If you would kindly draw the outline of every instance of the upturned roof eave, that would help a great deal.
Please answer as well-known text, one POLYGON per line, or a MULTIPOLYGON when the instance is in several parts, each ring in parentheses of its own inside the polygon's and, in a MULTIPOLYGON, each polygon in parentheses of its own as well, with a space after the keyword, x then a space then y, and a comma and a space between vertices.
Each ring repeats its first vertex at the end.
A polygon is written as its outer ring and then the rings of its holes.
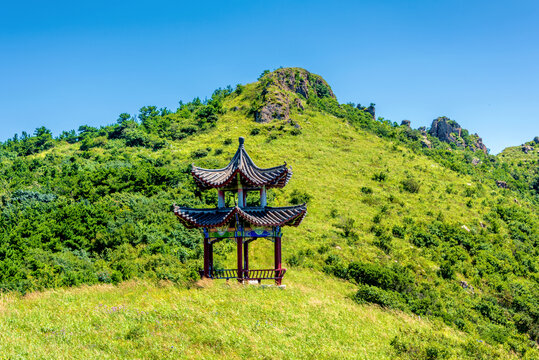
POLYGON ((235 213, 244 220, 258 226, 298 226, 306 215, 307 211, 305 204, 293 206, 283 207, 255 207, 241 208, 237 207, 229 208, 200 209, 175 207, 174 210, 175 215, 187 226, 191 228, 203 228, 220 227, 230 222, 235 213), (223 217, 212 223, 199 223, 193 216, 189 216, 189 212, 193 213, 212 214, 222 213, 223 217), (297 212, 289 216, 284 216, 278 213, 286 210, 297 210, 297 212), (275 212, 273 216, 276 220, 267 221, 267 212, 275 212), (261 216, 256 213, 262 212, 265 213, 261 216), (280 215, 282 218, 278 219, 280 215))

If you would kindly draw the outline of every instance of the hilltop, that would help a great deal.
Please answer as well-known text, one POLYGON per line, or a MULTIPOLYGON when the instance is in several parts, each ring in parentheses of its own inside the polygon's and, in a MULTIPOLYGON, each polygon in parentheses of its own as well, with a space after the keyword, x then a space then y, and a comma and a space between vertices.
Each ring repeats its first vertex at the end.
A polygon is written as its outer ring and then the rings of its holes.
MULTIPOLYGON (((537 191, 520 175, 525 173, 507 166, 503 158, 490 155, 479 146, 459 146, 461 139, 468 145, 477 143, 478 137, 463 132, 448 143, 428 132, 374 117, 374 105, 340 104, 330 86, 319 76, 295 67, 263 73, 256 83, 216 90, 207 102, 197 98, 172 110, 145 105, 136 116, 122 113, 116 123, 99 129, 85 126, 54 139, 46 127, 5 142, 0 153, 2 189, 0 289, 23 292, 86 284, 117 284, 134 278, 173 282, 187 299, 218 291, 223 300, 214 305, 217 312, 241 290, 192 289, 201 263, 200 233, 177 224, 170 205, 213 207, 217 197, 213 192, 199 192, 189 174, 191 163, 210 169, 226 165, 236 149, 236 138, 246 136, 245 146, 259 167, 269 167, 287 161, 295 173, 286 189, 269 192, 268 202, 276 206, 307 202, 309 212, 301 227, 284 229, 283 257, 289 270, 290 286, 281 297, 284 304, 305 289, 306 313, 317 307, 316 288, 335 288, 339 298, 331 304, 337 309, 355 307, 359 318, 372 311, 386 324, 420 316, 454 338, 468 339, 458 347, 427 336, 417 344, 413 337, 399 337, 398 325, 381 325, 366 337, 346 331, 356 352, 362 341, 374 341, 372 353, 387 357, 420 358, 516 356, 523 358, 536 356, 539 327, 537 242, 539 238, 537 191), (381 330, 394 334, 398 338, 379 337, 381 330)), ((269 245, 257 240, 251 254, 253 266, 262 268, 271 262, 269 245)), ((232 245, 224 243, 217 248, 216 265, 226 267, 234 262, 232 245)), ((237 348, 226 328, 218 328, 217 337, 225 349, 237 348)), ((274 313, 267 298, 256 297, 256 311, 267 316, 274 313)), ((322 328, 332 315, 328 314, 303 325, 301 331, 322 328)), ((121 340, 150 351, 146 336, 121 340)), ((63 290, 75 309, 85 295, 63 290)), ((7 303, 7 311, 26 306, 24 299, 7 303)), ((121 288, 107 287, 111 298, 122 299, 121 288)), ((186 346, 195 346, 205 339, 188 340, 186 346)), ((413 321, 410 327, 422 332, 422 325, 413 321)), ((180 331, 172 316, 172 334, 180 331)), ((192 305, 201 312, 208 311, 200 304, 192 305)), ((253 351, 260 339, 247 347, 253 351)), ((278 351, 267 356, 278 359, 278 351)), ((238 352, 230 357, 249 356, 238 352)), ((150 331, 145 323, 140 331, 150 331)))

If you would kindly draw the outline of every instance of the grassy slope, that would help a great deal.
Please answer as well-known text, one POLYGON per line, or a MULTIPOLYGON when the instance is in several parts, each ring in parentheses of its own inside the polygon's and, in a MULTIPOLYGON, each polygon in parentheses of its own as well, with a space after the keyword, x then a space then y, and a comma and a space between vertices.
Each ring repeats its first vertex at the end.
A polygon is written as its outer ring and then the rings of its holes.
MULTIPOLYGON (((300 227, 284 229, 285 252, 309 249, 315 250, 325 243, 343 248, 344 255, 373 260, 386 255, 371 245, 373 236, 369 230, 372 225, 372 219, 384 204, 390 208, 381 221, 385 225, 400 224, 405 217, 428 220, 436 219, 440 211, 446 221, 466 226, 471 229, 478 229, 485 207, 470 208, 465 205, 468 200, 462 196, 448 195, 445 190, 447 185, 451 185, 457 193, 461 193, 468 187, 479 186, 469 178, 451 171, 425 157, 415 155, 410 150, 356 129, 339 119, 313 112, 292 117, 302 128, 302 134, 297 137, 287 135, 268 142, 268 134, 276 133, 280 123, 258 124, 238 113, 228 112, 214 131, 186 140, 176 151, 180 158, 187 157, 193 149, 210 147, 224 149, 223 154, 217 158, 218 164, 224 166, 237 149, 237 136, 246 136, 246 148, 259 167, 276 166, 285 160, 293 169, 294 174, 289 184, 283 191, 277 192, 274 205, 283 206, 289 204, 289 194, 295 189, 306 191, 312 198, 308 205, 308 215, 300 227), (337 234, 335 226, 339 221, 339 216, 344 216, 356 219, 360 236, 359 242, 351 243, 337 234), (419 194, 411 194, 402 190, 400 182, 410 176, 420 180, 421 188, 419 194), (372 179, 373 173, 387 172, 388 178, 383 184, 372 179), (374 194, 363 194, 359 189, 364 186, 372 188, 374 194), (247 136, 252 128, 261 128, 260 135, 247 136), (221 145, 226 138, 234 139, 231 145, 221 145), (335 219, 329 215, 334 208, 340 215, 335 219), (392 194, 395 199, 392 203, 389 199, 392 194)), ((406 242, 394 238, 396 249, 394 256, 415 257, 409 253, 417 251, 406 242)), ((215 161, 211 158, 193 161, 200 167, 215 161)), ((228 106, 236 106, 235 101, 228 106)))
MULTIPOLYGON (((183 289, 165 284, 158 287, 146 283, 128 282, 117 287, 104 285, 30 294, 21 299, 5 296, 0 297, 0 355, 12 359, 38 358, 43 359, 110 359, 114 358, 137 359, 170 359, 184 358, 195 359, 246 358, 269 359, 391 359, 397 355, 390 343, 394 338, 415 342, 419 350, 422 339, 434 339, 450 358, 480 358, 482 353, 488 349, 490 356, 498 352, 465 334, 436 323, 398 312, 386 311, 372 305, 358 306, 348 297, 355 290, 351 284, 304 270, 294 270, 287 278, 288 288, 284 290, 241 287, 232 283, 227 287, 223 282, 201 283, 202 287, 183 289)), ((499 352, 501 358, 505 358, 507 354, 499 352)))
MULTIPOLYGON (((0 303, 0 353, 16 358, 33 356, 45 358, 113 358, 118 354, 125 358, 208 357, 221 358, 224 353, 233 358, 393 358, 397 347, 389 344, 395 337, 413 345, 404 352, 410 358, 426 357, 424 343, 437 343, 454 358, 478 358, 485 350, 493 357, 497 350, 442 324, 369 305, 357 305, 348 298, 355 290, 353 285, 332 279, 323 274, 292 268, 285 278, 286 291, 248 289, 215 285, 201 290, 128 283, 118 287, 102 286, 50 291, 20 299, 4 296, 0 303), (111 311, 113 306, 123 306, 119 311, 111 311)), ((317 261, 332 253, 349 260, 377 261, 384 263, 413 261, 413 266, 427 277, 435 272, 436 266, 406 240, 395 238, 389 256, 372 244, 374 237, 370 231, 373 217, 387 207, 380 223, 387 227, 402 223, 407 216, 429 222, 441 214, 445 221, 477 230, 488 208, 472 198, 472 208, 466 205, 469 199, 462 195, 467 187, 479 188, 479 194, 496 197, 499 190, 481 185, 405 148, 353 128, 340 119, 314 112, 293 115, 293 119, 303 128, 301 136, 281 135, 280 124, 289 131, 291 126, 277 121, 270 124, 256 124, 241 111, 228 111, 211 131, 172 144, 172 148, 155 152, 140 148, 128 150, 145 156, 173 158, 172 166, 183 166, 191 161, 201 166, 225 165, 236 150, 238 136, 246 136, 246 148, 259 167, 274 166, 286 160, 295 172, 290 183, 283 191, 276 192, 272 205, 288 205, 293 189, 305 190, 312 198, 308 204, 309 214, 299 228, 286 228, 283 241, 284 258, 309 249, 314 255, 307 258, 302 265, 309 267, 324 246, 330 247, 317 261), (355 241, 342 237, 336 227, 342 216, 355 219, 359 238, 355 241), (422 187, 417 195, 402 191, 400 181, 410 176, 420 181, 422 187), (194 150, 207 148, 222 149, 224 153, 195 160, 190 157, 194 150), (380 183, 372 180, 372 175, 381 171, 388 173, 387 181, 380 183), (358 188, 370 187, 374 194, 363 194, 358 188), (261 130, 257 136, 248 136, 253 127, 261 130), (233 139, 232 144, 224 145, 226 138, 233 139), (271 134, 276 134, 277 138, 268 142, 271 134), (451 195, 445 190, 449 186, 453 189, 451 195), (332 210, 337 210, 337 216, 331 217, 332 210)), ((256 268, 271 266, 271 244, 260 240, 253 244, 251 265, 256 268)), ((216 260, 224 266, 233 266, 235 260, 232 253, 222 251, 216 260)), ((241 96, 225 102, 226 108, 245 105, 241 96)), ((68 153, 75 150, 73 145, 50 150, 68 153)), ((244 97, 253 92, 253 85, 247 85, 244 97)), ((462 290, 462 297, 453 299, 460 302, 470 294, 462 290)), ((91 153, 107 153, 102 148, 93 148, 91 153)), ((220 243, 222 250, 231 244, 220 243)))

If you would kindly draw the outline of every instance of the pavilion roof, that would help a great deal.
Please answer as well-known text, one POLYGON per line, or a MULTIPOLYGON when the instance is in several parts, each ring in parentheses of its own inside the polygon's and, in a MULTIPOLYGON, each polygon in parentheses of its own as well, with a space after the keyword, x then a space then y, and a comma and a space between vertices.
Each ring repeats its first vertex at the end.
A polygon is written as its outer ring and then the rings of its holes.
POLYGON ((230 224, 235 219, 235 215, 255 226, 298 226, 306 215, 307 210, 305 204, 301 205, 284 207, 250 207, 242 208, 238 207, 206 209, 182 208, 175 205, 174 212, 181 222, 188 228, 201 228, 220 227, 230 224))
POLYGON ((228 165, 221 169, 206 169, 198 167, 193 164, 191 173, 199 187, 203 190, 211 188, 223 188, 231 184, 236 185, 232 182, 237 178, 237 174, 240 174, 242 181, 251 187, 260 188, 265 185, 267 188, 274 187, 283 188, 292 176, 292 170, 288 168, 286 162, 282 165, 269 168, 259 168, 248 155, 244 147, 244 139, 240 136, 238 148, 234 156, 228 165))

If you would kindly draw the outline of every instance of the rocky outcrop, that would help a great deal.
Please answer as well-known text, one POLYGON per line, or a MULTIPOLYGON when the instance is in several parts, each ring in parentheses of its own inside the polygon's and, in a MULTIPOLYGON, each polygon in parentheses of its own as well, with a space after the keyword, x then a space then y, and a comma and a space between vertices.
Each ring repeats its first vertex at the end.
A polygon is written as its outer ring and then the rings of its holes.
POLYGON ((486 154, 488 150, 480 137, 476 134, 469 136, 467 130, 463 130, 461 126, 455 121, 443 116, 433 120, 431 127, 429 130, 429 134, 439 139, 440 141, 448 143, 453 143, 460 147, 464 148, 467 147, 474 151, 480 150, 486 154))
POLYGON ((437 138, 441 141, 449 143, 455 143, 460 144, 459 139, 461 136, 462 129, 459 124, 452 120, 444 116, 433 120, 429 133, 433 136, 437 138))
POLYGON ((529 145, 523 145, 521 148, 521 149, 525 154, 529 154, 528 153, 533 151, 534 149, 534 147, 529 145))
POLYGON ((263 76, 259 81, 260 95, 253 109, 255 121, 262 123, 270 122, 275 119, 282 120, 289 120, 291 110, 304 111, 304 104, 302 99, 307 100, 312 97, 321 98, 329 97, 336 98, 330 87, 324 79, 318 75, 313 74, 304 69, 298 68, 282 68, 263 76))
POLYGON ((402 120, 401 122, 401 126, 405 126, 410 127, 411 125, 411 121, 409 120, 402 120))
POLYGON ((510 187, 508 185, 507 182, 498 180, 497 179, 496 184, 499 188, 503 188, 506 189, 510 187))

